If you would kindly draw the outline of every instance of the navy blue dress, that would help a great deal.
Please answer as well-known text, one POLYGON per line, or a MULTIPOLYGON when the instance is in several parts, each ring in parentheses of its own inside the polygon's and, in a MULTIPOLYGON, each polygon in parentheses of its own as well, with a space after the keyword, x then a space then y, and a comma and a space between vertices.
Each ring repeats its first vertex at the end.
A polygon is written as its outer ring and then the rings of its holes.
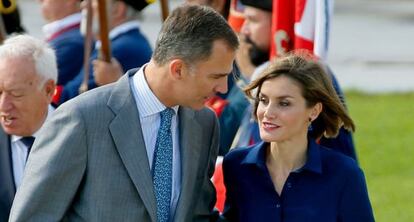
POLYGON ((276 192, 266 165, 266 155, 267 143, 260 143, 252 147, 235 149, 225 156, 223 164, 224 181, 226 188, 226 204, 223 217, 230 221, 271 222, 367 222, 374 221, 373 213, 369 199, 364 176, 362 171, 358 166, 355 160, 340 153, 321 146, 310 140, 308 147, 306 164, 300 169, 289 174, 280 196, 276 192))

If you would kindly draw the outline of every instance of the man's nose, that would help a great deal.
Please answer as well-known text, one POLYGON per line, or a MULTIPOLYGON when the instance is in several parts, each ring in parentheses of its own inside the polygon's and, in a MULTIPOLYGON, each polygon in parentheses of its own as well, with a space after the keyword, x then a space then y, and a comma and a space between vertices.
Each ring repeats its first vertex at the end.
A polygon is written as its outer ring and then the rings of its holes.
POLYGON ((249 30, 248 25, 246 20, 245 20, 242 25, 241 30, 240 28, 240 33, 245 36, 248 36, 249 34, 249 30))
POLYGON ((0 111, 2 111, 2 112, 10 110, 12 106, 12 104, 9 98, 5 93, 1 93, 0 96, 0 111))
POLYGON ((222 94, 223 94, 227 93, 228 89, 228 78, 227 75, 224 79, 223 77, 219 84, 216 88, 216 91, 222 94))

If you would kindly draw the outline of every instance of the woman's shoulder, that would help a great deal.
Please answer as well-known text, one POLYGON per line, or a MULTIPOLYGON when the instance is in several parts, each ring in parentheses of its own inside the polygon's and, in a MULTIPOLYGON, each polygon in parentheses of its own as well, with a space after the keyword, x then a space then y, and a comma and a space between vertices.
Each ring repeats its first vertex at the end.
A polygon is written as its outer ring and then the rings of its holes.
POLYGON ((260 144, 247 147, 240 147, 232 149, 229 153, 226 154, 223 160, 223 172, 225 180, 230 181, 235 181, 238 179, 235 179, 245 174, 245 166, 247 166, 257 162, 257 154, 260 149, 260 144))
POLYGON ((361 170, 359 167, 357 162, 352 158, 332 149, 320 145, 321 159, 323 167, 324 170, 335 171, 335 173, 346 174, 358 172, 361 170))
POLYGON ((249 153, 254 152, 261 147, 263 143, 259 143, 257 144, 245 147, 238 147, 230 150, 229 153, 226 154, 223 161, 230 162, 240 162, 244 160, 249 153))
POLYGON ((250 148, 246 147, 238 147, 231 150, 224 156, 223 163, 240 163, 246 157, 250 150, 250 148))

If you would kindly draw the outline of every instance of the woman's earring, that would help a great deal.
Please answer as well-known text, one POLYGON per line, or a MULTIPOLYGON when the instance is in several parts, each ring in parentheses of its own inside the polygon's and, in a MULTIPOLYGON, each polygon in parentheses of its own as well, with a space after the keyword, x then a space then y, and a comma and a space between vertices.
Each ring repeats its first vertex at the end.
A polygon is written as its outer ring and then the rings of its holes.
POLYGON ((312 120, 310 116, 309 118, 308 131, 312 131, 313 130, 312 125, 312 120))

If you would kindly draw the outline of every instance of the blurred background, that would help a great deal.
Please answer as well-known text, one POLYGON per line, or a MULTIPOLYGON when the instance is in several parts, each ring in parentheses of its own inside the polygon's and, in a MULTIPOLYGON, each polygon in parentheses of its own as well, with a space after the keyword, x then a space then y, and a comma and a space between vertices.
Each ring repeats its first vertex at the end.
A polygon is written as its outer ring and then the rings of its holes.
MULTIPOLYGON (((328 62, 332 67, 343 89, 355 89, 363 91, 374 92, 414 91, 414 45, 413 41, 414 33, 414 0, 336 0, 333 21, 331 29, 328 62)), ((44 22, 40 15, 39 5, 36 0, 19 0, 22 13, 23 24, 29 33, 37 37, 42 37, 41 28, 44 22)), ((158 1, 143 10, 142 29, 153 45, 161 25, 160 6, 158 1)), ((185 0, 169 0, 170 10, 185 0)))
MULTIPOLYGON (((413 221, 414 215, 414 113, 414 0, 336 0, 333 20, 331 29, 328 61, 345 92, 349 110, 357 125, 357 130, 355 134, 355 141, 359 162, 366 175, 370 196, 377 221, 413 221)), ((41 17, 38 1, 33 0, 19 0, 23 24, 29 33, 42 39, 41 27, 44 23, 41 17)), ((161 25, 160 6, 157 2, 144 9, 142 20, 142 29, 153 46, 161 25)), ((171 9, 184 1, 182 0, 171 0, 169 5, 171 9)))

